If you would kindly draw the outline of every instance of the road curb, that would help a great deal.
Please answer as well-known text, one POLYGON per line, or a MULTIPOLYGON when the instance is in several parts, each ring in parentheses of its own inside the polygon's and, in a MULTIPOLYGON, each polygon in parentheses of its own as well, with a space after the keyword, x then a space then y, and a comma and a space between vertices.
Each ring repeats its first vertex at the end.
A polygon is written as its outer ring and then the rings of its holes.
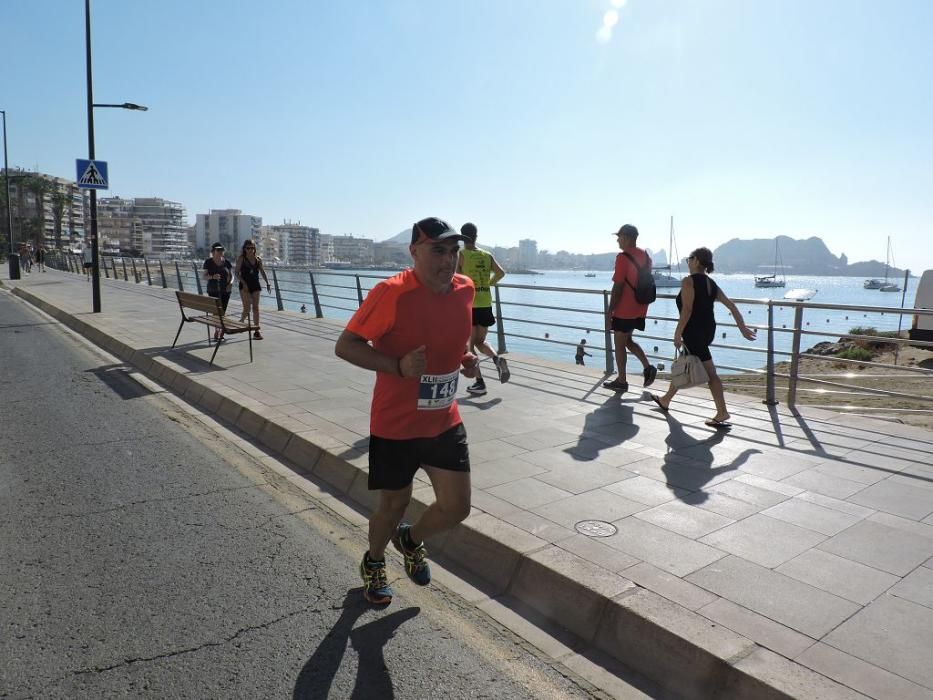
MULTIPOLYGON (((633 670, 681 697, 763 700, 790 698, 865 698, 858 693, 773 652, 703 616, 489 514, 474 512, 469 519, 444 536, 428 541, 428 547, 486 583, 484 592, 491 597, 510 596, 633 670)), ((242 406, 201 382, 169 359, 150 356, 20 287, 13 287, 13 293, 206 412, 218 416, 291 462, 299 474, 315 477, 360 506, 372 510, 377 494, 368 490, 366 470, 278 424, 252 408, 242 406)), ((430 487, 415 487, 410 511, 416 515, 434 499, 430 487)))

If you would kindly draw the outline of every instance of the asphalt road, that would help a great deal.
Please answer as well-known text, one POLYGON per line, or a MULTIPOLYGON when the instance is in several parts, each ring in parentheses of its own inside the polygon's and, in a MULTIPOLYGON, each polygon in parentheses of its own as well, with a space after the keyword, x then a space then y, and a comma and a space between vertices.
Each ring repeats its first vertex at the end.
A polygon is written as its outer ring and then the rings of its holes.
POLYGON ((175 698, 536 698, 599 698, 584 682, 551 665, 526 644, 442 588, 418 589, 405 580, 396 582, 396 600, 383 611, 362 602, 356 568, 365 543, 357 530, 264 468, 263 463, 131 378, 126 370, 11 295, 0 292, 0 698, 170 697, 175 698))

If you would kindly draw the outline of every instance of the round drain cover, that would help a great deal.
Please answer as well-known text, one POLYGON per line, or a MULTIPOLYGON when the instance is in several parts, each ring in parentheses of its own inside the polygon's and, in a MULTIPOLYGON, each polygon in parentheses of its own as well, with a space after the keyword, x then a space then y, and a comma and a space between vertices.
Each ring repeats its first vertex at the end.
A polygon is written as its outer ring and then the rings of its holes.
POLYGON ((584 520, 575 524, 575 529, 582 534, 592 537, 608 537, 617 533, 617 528, 610 523, 604 521, 592 520, 584 520))

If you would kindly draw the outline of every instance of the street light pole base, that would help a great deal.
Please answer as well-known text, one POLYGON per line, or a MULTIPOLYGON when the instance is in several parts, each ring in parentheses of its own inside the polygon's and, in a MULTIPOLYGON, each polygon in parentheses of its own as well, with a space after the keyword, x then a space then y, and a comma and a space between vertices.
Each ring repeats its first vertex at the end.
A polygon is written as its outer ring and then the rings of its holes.
POLYGON ((9 255, 9 280, 17 280, 21 278, 20 263, 20 256, 14 253, 9 255))

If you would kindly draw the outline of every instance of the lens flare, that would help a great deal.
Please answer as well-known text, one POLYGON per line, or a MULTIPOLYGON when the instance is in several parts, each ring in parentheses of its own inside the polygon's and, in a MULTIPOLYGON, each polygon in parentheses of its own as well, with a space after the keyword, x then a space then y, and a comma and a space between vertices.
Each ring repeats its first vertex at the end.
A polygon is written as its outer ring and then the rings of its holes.
POLYGON ((603 26, 610 29, 618 24, 619 18, 619 13, 615 10, 608 10, 605 14, 603 18, 603 26))

